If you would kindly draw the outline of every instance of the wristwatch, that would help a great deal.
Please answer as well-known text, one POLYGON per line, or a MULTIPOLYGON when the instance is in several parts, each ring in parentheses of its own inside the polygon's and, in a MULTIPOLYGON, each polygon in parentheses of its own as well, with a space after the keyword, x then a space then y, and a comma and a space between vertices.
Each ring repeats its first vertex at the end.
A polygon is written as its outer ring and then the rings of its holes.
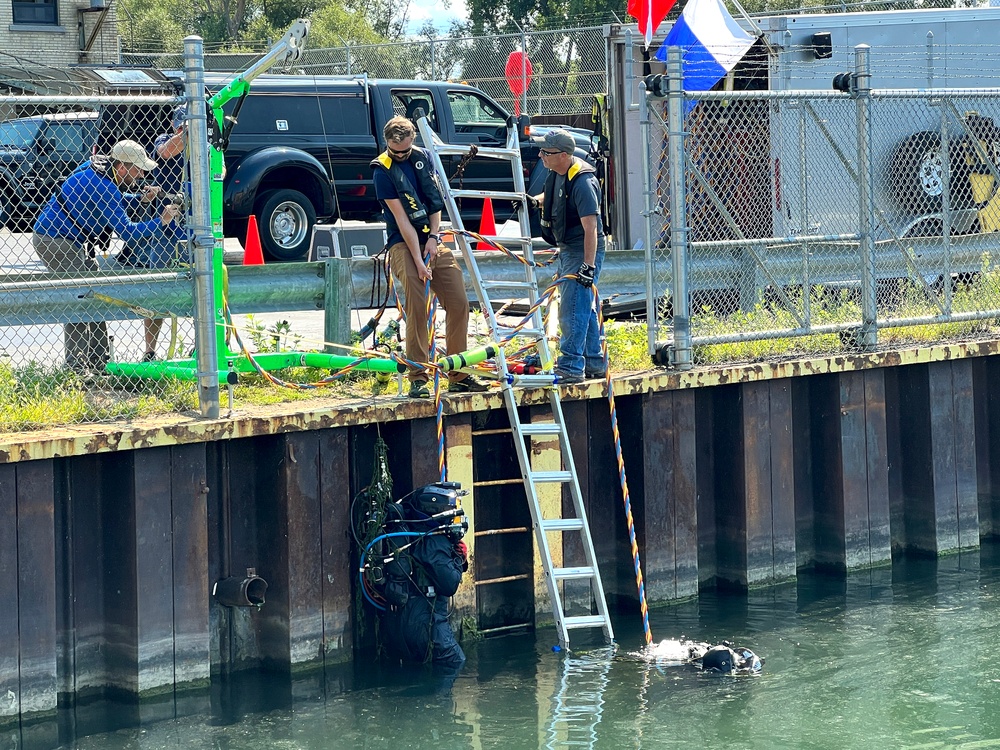
POLYGON ((428 234, 428 239, 434 238, 436 242, 440 243, 441 242, 441 238, 440 234, 435 234, 431 233, 433 234, 428 234))

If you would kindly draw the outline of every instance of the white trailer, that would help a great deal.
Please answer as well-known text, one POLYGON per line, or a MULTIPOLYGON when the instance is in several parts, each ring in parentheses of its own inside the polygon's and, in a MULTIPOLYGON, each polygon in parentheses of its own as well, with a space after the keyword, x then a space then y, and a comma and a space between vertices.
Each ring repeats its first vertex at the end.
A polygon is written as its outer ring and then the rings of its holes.
MULTIPOLYGON (((1000 98, 981 96, 963 101, 962 111, 937 106, 931 94, 937 89, 1000 89, 1000 7, 794 15, 774 15, 755 19, 762 33, 757 61, 744 61, 723 84, 736 89, 757 88, 774 92, 832 92, 835 75, 853 70, 856 45, 870 45, 871 88, 878 94, 887 90, 924 89, 925 96, 893 100, 889 96, 873 110, 872 144, 873 186, 878 212, 875 230, 878 239, 949 232, 954 235, 993 231, 1000 229, 1000 197, 997 196, 1000 138, 995 123, 1000 123, 1000 98), (951 135, 945 159, 940 134, 951 135), (946 162, 950 168, 946 176, 941 170, 946 162)), ((850 188, 850 166, 828 166, 837 150, 849 161, 856 140, 856 122, 838 118, 821 106, 797 110, 794 105, 769 103, 758 125, 762 138, 749 141, 764 144, 767 182, 753 191, 754 210, 769 216, 765 236, 832 235, 852 230, 858 215, 857 191, 850 188)), ((609 89, 613 93, 607 107, 612 140, 613 213, 619 247, 633 248, 643 235, 643 170, 638 102, 640 81, 648 74, 663 73, 664 65, 655 59, 648 60, 635 26, 607 26, 609 89)), ((655 38, 648 54, 651 57, 663 36, 655 38)), ((743 26, 753 32, 747 19, 738 19, 743 26)), ((747 148, 746 138, 736 148, 747 148)))

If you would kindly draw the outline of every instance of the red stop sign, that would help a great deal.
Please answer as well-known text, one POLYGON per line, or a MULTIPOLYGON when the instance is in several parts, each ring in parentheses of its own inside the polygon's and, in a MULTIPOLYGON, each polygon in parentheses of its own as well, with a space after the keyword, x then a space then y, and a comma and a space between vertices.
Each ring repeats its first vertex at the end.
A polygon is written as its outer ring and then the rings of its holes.
POLYGON ((505 67, 505 77, 508 86, 515 98, 514 103, 515 115, 520 115, 520 98, 528 89, 531 83, 532 69, 531 62, 522 51, 513 51, 508 57, 505 67))

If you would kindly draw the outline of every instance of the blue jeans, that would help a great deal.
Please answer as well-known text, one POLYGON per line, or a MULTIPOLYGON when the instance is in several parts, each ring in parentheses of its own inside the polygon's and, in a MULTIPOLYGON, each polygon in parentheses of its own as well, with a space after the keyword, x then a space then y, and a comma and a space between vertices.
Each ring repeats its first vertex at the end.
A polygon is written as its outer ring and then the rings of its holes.
MULTIPOLYGON (((583 287, 574 279, 560 283, 559 326, 560 330, 559 355, 556 369, 562 374, 578 376, 584 375, 585 368, 592 372, 605 370, 592 289, 583 287)), ((583 262, 583 250, 575 248, 562 248, 559 257, 559 275, 575 274, 583 262)), ((605 239, 599 236, 595 265, 595 285, 599 282, 605 251, 605 239)))

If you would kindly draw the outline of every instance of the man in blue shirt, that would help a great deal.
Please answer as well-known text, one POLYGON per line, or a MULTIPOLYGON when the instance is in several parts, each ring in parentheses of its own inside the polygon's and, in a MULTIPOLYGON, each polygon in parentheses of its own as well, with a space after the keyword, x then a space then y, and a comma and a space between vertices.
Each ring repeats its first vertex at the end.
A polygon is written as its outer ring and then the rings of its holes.
MULTIPOLYGON (((184 156, 187 140, 187 110, 185 105, 178 105, 172 113, 171 121, 172 132, 162 134, 155 139, 151 155, 157 165, 150 174, 150 182, 157 188, 160 197, 170 200, 179 195, 186 204, 189 192, 185 174, 185 160, 184 156)), ((123 265, 141 268, 160 269, 167 268, 190 260, 180 252, 184 238, 182 214, 174 226, 175 232, 166 231, 151 238, 144 238, 135 243, 127 243, 118 261, 123 265)), ((144 350, 143 361, 155 361, 157 341, 163 322, 163 318, 148 318, 143 321, 144 333, 144 350)))
MULTIPOLYGON (((157 164, 148 157, 140 144, 126 140, 115 144, 108 159, 95 159, 90 166, 73 173, 49 199, 35 223, 32 241, 36 254, 50 271, 72 273, 99 270, 90 248, 100 233, 111 230, 128 243, 171 232, 180 208, 167 205, 158 217, 144 222, 131 222, 125 208, 125 191, 135 186, 157 164)), ((67 365, 79 371, 102 370, 111 355, 105 322, 77 322, 64 325, 64 340, 67 365)), ((156 194, 150 190, 145 197, 152 199, 156 194)))
MULTIPOLYGON (((415 363, 427 363, 429 356, 429 324, 425 289, 427 281, 445 309, 446 348, 449 355, 467 351, 469 306, 462 272, 451 250, 440 246, 439 229, 443 200, 433 178, 433 171, 427 153, 413 145, 415 130, 412 123, 404 117, 393 117, 383 127, 387 150, 372 162, 376 194, 382 206, 387 229, 390 267, 403 288, 406 320, 405 345, 406 358, 415 363)), ((479 392, 487 390, 487 386, 472 376, 459 372, 449 374, 449 392, 479 392)), ((429 398, 427 369, 410 368, 410 398, 429 398)))
POLYGON ((559 276, 576 274, 576 280, 560 284, 559 325, 560 329, 559 356, 555 372, 562 384, 580 383, 586 378, 603 378, 607 372, 601 345, 592 287, 598 281, 604 257, 606 245, 600 210, 601 192, 594 167, 574 155, 575 141, 567 130, 555 129, 532 139, 540 145, 540 155, 545 166, 550 170, 543 193, 532 198, 540 205, 542 237, 559 248, 559 276))

